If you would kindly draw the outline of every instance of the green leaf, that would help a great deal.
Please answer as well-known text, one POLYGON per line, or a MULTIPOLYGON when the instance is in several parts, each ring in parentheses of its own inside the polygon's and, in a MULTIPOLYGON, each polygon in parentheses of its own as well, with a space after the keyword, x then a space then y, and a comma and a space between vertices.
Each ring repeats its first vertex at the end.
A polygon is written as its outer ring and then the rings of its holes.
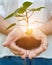
POLYGON ((38 8, 33 8, 29 10, 31 11, 39 11, 44 8, 46 7, 40 7, 38 8))
POLYGON ((16 25, 16 23, 14 23, 10 25, 5 29, 7 30, 16 25))
POLYGON ((17 9, 12 13, 10 14, 6 17, 3 19, 5 20, 12 17, 18 12, 19 8, 17 9))
POLYGON ((32 2, 29 2, 27 1, 23 3, 23 7, 27 8, 32 5, 32 2))
MULTIPOLYGON (((3 19, 5 20, 12 17, 17 14, 17 13, 22 14, 24 13, 25 9, 26 8, 22 7, 17 9, 12 13, 10 14, 6 17, 3 19)), ((23 17, 21 15, 17 15, 19 18, 20 16, 23 17)))
POLYGON ((26 15, 15 14, 15 17, 24 17, 26 15))
MULTIPOLYGON (((19 14, 23 14, 26 10, 32 3, 33 2, 24 2, 22 7, 21 7, 17 9, 12 13, 10 14, 6 17, 3 19, 5 20, 12 17, 16 14, 18 13, 19 14)), ((21 15, 17 15, 17 17, 23 17, 21 15)))
POLYGON ((22 14, 26 11, 25 7, 20 7, 17 12, 20 14, 22 14))
POLYGON ((6 17, 3 19, 5 20, 14 16, 15 13, 14 12, 10 14, 6 17))
POLYGON ((21 14, 23 14, 26 10, 32 3, 33 2, 24 2, 22 7, 18 8, 15 12, 21 14))

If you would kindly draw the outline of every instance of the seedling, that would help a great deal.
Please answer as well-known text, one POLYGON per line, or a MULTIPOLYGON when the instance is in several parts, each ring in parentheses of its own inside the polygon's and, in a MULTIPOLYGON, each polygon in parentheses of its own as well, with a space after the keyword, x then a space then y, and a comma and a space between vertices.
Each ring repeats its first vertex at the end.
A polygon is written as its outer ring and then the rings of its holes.
MULTIPOLYGON (((22 18, 17 21, 18 22, 23 20, 27 23, 26 27, 27 25, 27 32, 26 30, 25 34, 30 35, 32 34, 32 29, 29 29, 29 24, 30 26, 29 22, 29 18, 33 15, 35 11, 39 11, 44 8, 46 7, 44 7, 32 8, 28 8, 34 3, 30 2, 27 1, 23 3, 21 7, 16 9, 13 13, 9 14, 8 16, 4 18, 4 20, 8 19, 14 16, 18 18, 22 18), (29 12, 31 12, 30 16, 29 14, 28 16, 29 12)), ((16 23, 14 23, 10 25, 7 27, 7 30, 12 27, 16 25, 16 23)))

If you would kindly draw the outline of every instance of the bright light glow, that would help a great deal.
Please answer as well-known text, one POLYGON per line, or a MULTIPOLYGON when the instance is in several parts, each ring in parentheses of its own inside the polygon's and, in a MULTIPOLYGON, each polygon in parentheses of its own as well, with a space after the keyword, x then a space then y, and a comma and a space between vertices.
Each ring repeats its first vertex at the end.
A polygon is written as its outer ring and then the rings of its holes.
POLYGON ((33 24, 29 24, 28 28, 31 29, 37 28, 41 26, 43 24, 41 23, 37 23, 33 24))
POLYGON ((30 25, 27 27, 30 29, 32 29, 32 26, 30 25))
POLYGON ((34 23, 36 24, 31 25, 33 24, 29 24, 28 28, 29 29, 24 32, 28 35, 28 36, 32 34, 33 30, 34 28, 34 30, 40 26, 42 25, 39 23, 34 23))

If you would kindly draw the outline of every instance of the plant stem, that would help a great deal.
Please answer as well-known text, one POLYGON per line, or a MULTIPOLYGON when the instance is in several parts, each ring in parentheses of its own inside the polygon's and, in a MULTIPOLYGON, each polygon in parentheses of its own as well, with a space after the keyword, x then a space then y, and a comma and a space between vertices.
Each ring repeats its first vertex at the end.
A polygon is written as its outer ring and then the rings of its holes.
POLYGON ((29 18, 33 15, 34 11, 33 11, 28 18, 29 18))
POLYGON ((26 22, 25 18, 21 19, 16 21, 20 21, 25 20, 26 22))
POLYGON ((27 31, 28 29, 29 22, 28 19, 28 14, 26 10, 26 17, 27 27, 27 31))

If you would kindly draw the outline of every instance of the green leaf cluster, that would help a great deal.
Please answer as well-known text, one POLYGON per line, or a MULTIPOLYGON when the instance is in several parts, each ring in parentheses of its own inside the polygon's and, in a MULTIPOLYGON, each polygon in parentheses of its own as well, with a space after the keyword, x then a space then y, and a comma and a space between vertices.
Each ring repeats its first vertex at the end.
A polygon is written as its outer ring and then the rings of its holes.
POLYGON ((3 19, 5 20, 12 17, 17 15, 17 17, 22 17, 21 13, 22 15, 26 10, 32 3, 33 2, 27 2, 27 1, 23 3, 22 7, 21 7, 17 9, 12 13, 10 14, 6 17, 3 19))
MULTIPOLYGON (((26 17, 27 19, 26 13, 25 15, 22 13, 26 12, 28 16, 28 11, 27 13, 26 10, 27 10, 31 12, 32 10, 34 14, 34 11, 39 11, 44 8, 46 7, 41 7, 28 9, 28 7, 32 5, 32 2, 29 2, 27 1, 23 3, 21 7, 16 9, 13 13, 9 14, 8 16, 4 18, 4 20, 8 19, 14 16, 17 17, 24 17, 22 18, 26 17)), ((6 30, 7 30, 12 27, 16 25, 16 23, 12 23, 14 24, 9 25, 6 30)), ((29 18, 30 17, 28 17, 28 18, 29 18)))

